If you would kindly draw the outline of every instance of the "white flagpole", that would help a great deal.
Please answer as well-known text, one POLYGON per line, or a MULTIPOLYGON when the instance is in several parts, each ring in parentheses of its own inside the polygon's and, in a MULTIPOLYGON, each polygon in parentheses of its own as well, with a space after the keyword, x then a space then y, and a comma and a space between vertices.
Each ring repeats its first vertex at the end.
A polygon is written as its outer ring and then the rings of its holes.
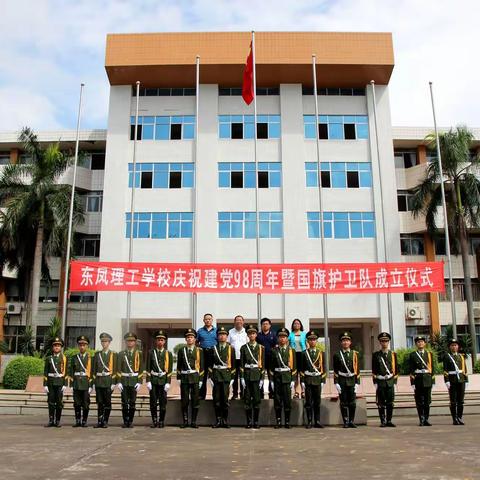
MULTIPOLYGON (((379 179, 379 187, 381 210, 382 222, 383 236, 384 258, 385 263, 388 263, 388 255, 386 235, 386 225, 384 209, 384 201, 382 179, 382 171, 380 154, 377 115, 375 89, 375 81, 371 79, 373 108, 376 141, 377 159, 379 179)), ((394 340, 395 338, 393 326, 393 318, 392 309, 391 294, 387 292, 387 297, 388 319, 391 338, 391 349, 393 350, 395 346, 394 340)))
MULTIPOLYGON (((130 224, 129 247, 129 251, 128 262, 131 263, 133 259, 133 241, 134 219, 135 198, 136 182, 136 150, 137 144, 138 124, 139 102, 139 95, 140 81, 136 81, 136 101, 135 122, 134 133, 133 156, 133 175, 130 208, 130 224)), ((127 330, 130 331, 131 305, 131 293, 130 289, 127 293, 126 315, 127 325, 127 330)))
POLYGON ((75 193, 77 168, 79 145, 79 137, 82 106, 82 102, 84 83, 81 83, 80 88, 79 106, 78 111, 76 133, 75 154, 74 158, 73 173, 71 196, 70 201, 69 220, 68 224, 67 243, 64 277, 64 287, 63 296, 62 313, 61 334, 61 338, 65 338, 66 325, 67 321, 67 306, 68 286, 69 270, 73 224, 73 213, 75 193))
MULTIPOLYGON (((255 42, 255 33, 252 29, 252 57, 253 71, 254 115, 254 149, 255 171, 256 176, 255 181, 255 200, 256 222, 256 263, 260 264, 260 253, 259 230, 259 209, 258 186, 258 171, 257 148, 257 112, 256 95, 257 97, 256 88, 256 65, 255 42)), ((260 292, 257 296, 257 314, 258 322, 260 322, 262 309, 262 301, 260 292)))
MULTIPOLYGON (((194 185, 193 208, 193 244, 192 259, 194 264, 197 263, 197 234, 198 230, 197 225, 197 213, 198 191, 197 185, 198 165, 198 135, 199 129, 198 125, 199 119, 199 91, 200 81, 199 77, 200 57, 198 54, 196 57, 196 102, 195 109, 196 113, 195 124, 195 151, 194 174, 194 185)), ((195 328, 197 316, 197 293, 193 291, 192 298, 192 327, 195 328)))
POLYGON ((433 86, 432 82, 429 82, 431 100, 435 134, 436 142, 436 147, 438 167, 440 179, 440 183, 444 221, 445 239, 449 284, 450 299, 452 319, 453 338, 457 338, 457 334, 456 313, 453 287, 452 270, 450 245, 448 225, 448 218, 443 178, 443 174, 439 136, 437 126, 433 92, 433 86))
MULTIPOLYGON (((325 241, 323 215, 323 202, 322 197, 321 174, 320 147, 318 125, 319 119, 318 98, 316 69, 316 55, 312 53, 313 90, 314 92, 315 114, 316 120, 315 124, 316 130, 316 147, 317 161, 318 195, 320 221, 321 254, 321 263, 324 264, 326 255, 325 248, 325 241)), ((330 350, 329 333, 328 310, 328 300, 327 295, 325 292, 322 296, 323 303, 324 323, 325 353, 325 369, 328 378, 329 372, 329 358, 330 350)))

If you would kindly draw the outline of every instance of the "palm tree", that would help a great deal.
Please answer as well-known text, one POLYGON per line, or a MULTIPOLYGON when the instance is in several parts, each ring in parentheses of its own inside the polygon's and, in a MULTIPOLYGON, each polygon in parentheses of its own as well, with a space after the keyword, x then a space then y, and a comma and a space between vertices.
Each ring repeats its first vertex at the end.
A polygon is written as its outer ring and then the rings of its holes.
MULTIPOLYGON (((439 135, 439 139, 448 219, 448 227, 451 234, 450 238, 458 242, 462 260, 464 276, 465 295, 469 327, 471 338, 476 339, 473 307, 473 301, 471 277, 469 261, 468 230, 479 227, 480 199, 480 182, 475 174, 479 172, 480 156, 472 156, 470 152, 474 138, 474 134, 463 125, 439 135)), ((438 161, 429 163, 424 180, 413 190, 412 209, 414 217, 424 215, 428 232, 434 237, 437 232, 437 213, 442 204, 438 161)), ((436 148, 435 134, 430 134, 426 139, 428 148, 436 148)), ((474 362, 477 354, 477 345, 475 339, 471 344, 474 362)))
MULTIPOLYGON (((64 256, 66 248, 66 234, 68 225, 71 185, 58 184, 62 176, 71 164, 71 157, 61 151, 58 142, 44 147, 39 143, 36 135, 31 129, 24 127, 19 136, 19 141, 23 143, 25 152, 30 156, 31 160, 25 163, 8 165, 4 167, 0 177, 0 204, 4 209, 2 228, 6 234, 9 251, 14 253, 8 265, 15 267, 23 267, 27 279, 30 303, 30 308, 27 312, 27 324, 32 326, 33 337, 35 340, 39 297, 40 282, 43 272, 48 275, 47 259, 54 254, 64 256)), ((74 225, 81 223, 84 217, 83 207, 76 194, 74 205, 74 225)))

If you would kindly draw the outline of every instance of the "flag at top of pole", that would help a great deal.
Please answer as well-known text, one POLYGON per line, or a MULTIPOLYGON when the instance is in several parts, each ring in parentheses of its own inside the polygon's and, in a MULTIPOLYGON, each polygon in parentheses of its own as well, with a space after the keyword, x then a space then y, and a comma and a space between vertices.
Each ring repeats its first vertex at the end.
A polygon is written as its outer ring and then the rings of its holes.
POLYGON ((243 76, 242 92, 242 96, 246 104, 250 105, 254 98, 254 89, 253 68, 253 64, 254 60, 253 56, 252 41, 250 44, 250 51, 247 57, 244 71, 243 76))

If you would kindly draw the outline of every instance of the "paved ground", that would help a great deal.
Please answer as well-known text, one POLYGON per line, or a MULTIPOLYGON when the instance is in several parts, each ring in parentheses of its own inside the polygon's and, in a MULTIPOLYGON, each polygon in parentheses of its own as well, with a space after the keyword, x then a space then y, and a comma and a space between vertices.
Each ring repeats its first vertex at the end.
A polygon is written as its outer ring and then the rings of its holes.
POLYGON ((466 417, 466 427, 453 427, 448 417, 433 417, 434 427, 418 428, 414 418, 398 418, 396 429, 380 429, 375 422, 355 430, 332 427, 321 430, 307 430, 298 427, 291 430, 277 430, 265 427, 256 432, 236 427, 230 430, 215 430, 208 428, 182 430, 176 427, 168 427, 163 430, 146 428, 147 419, 140 419, 136 428, 122 429, 115 425, 106 430, 84 429, 72 429, 68 418, 61 429, 43 429, 45 418, 38 416, 0 416, 0 466, 1 478, 6 480, 27 479, 142 479, 146 478, 173 479, 298 479, 322 478, 341 479, 410 479, 461 480, 480 479, 480 457, 478 453, 480 415, 466 417))

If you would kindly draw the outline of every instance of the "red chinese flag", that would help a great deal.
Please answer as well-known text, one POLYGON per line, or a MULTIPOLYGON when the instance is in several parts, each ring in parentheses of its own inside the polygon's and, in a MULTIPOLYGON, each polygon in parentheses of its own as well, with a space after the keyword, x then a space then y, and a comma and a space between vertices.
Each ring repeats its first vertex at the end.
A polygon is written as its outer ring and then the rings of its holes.
POLYGON ((246 104, 248 105, 252 102, 254 97, 253 74, 253 61, 252 42, 250 45, 250 51, 246 61, 245 67, 243 75, 242 96, 246 104))

